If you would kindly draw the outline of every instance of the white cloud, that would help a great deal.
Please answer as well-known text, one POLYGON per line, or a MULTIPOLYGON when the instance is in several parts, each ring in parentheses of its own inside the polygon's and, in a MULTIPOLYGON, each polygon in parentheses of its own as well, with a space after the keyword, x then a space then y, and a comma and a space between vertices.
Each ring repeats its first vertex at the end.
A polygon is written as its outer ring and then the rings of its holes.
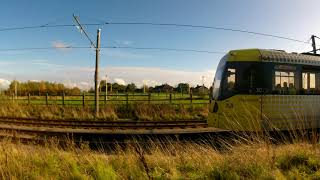
POLYGON ((30 80, 30 82, 40 82, 40 80, 36 80, 32 79, 34 80, 30 80))
POLYGON ((50 61, 48 60, 43 59, 39 59, 37 60, 30 60, 32 61, 26 64, 30 65, 43 66, 44 66, 52 68, 54 67, 55 68, 59 68, 64 66, 65 65, 50 63, 50 61))
POLYGON ((53 45, 51 46, 55 48, 63 51, 70 50, 71 45, 68 44, 64 42, 60 41, 55 41, 51 43, 53 45))
POLYGON ((106 74, 111 78, 115 77, 120 78, 128 82, 134 82, 137 86, 141 86, 145 83, 150 86, 159 85, 157 84, 167 83, 172 85, 176 85, 181 82, 189 83, 194 86, 202 83, 202 76, 204 76, 204 84, 207 86, 211 86, 213 79, 215 71, 214 70, 194 71, 189 71, 169 69, 153 67, 108 67, 100 71, 101 73, 106 74))
POLYGON ((138 81, 136 84, 138 86, 144 86, 142 85, 151 86, 155 86, 161 84, 154 80, 144 79, 146 80, 142 80, 142 84, 141 85, 138 81))
POLYGON ((52 63, 49 62, 51 61, 44 59, 35 59, 29 60, 27 59, 22 61, 6 60, 0 60, 0 68, 6 69, 9 68, 18 68, 20 67, 24 69, 27 68, 37 67, 48 68, 52 69, 55 68, 60 68, 64 66, 64 65, 52 63))
POLYGON ((87 82, 80 82, 80 84, 84 86, 88 86, 90 84, 87 82))
POLYGON ((66 87, 71 88, 76 87, 79 85, 77 83, 71 82, 66 82, 64 83, 63 83, 66 87))
MULTIPOLYGON (((124 85, 131 82, 135 83, 138 87, 142 87, 144 83, 149 86, 153 86, 158 85, 165 83, 175 86, 181 82, 188 83, 193 86, 202 84, 202 76, 204 76, 204 84, 209 87, 212 83, 214 76, 215 70, 192 71, 178 70, 162 68, 154 67, 106 67, 100 69, 100 80, 104 80, 106 74, 108 77, 108 82, 116 82, 124 85)), ((42 78, 48 80, 53 81, 68 82, 63 84, 65 84, 79 87, 83 89, 88 89, 93 86, 94 82, 94 68, 86 67, 66 67, 61 69, 55 74, 50 74, 42 75, 42 78)))
POLYGON ((11 82, 9 80, 0 78, 0 89, 3 90, 8 88, 11 82))
POLYGON ((62 83, 66 86, 65 87, 71 88, 76 87, 77 87, 84 90, 89 90, 92 86, 93 88, 93 83, 83 82, 85 81, 77 82, 68 81, 66 82, 66 81, 62 83))
POLYGON ((126 84, 125 80, 124 80, 120 78, 114 78, 114 82, 115 82, 121 85, 126 85, 126 84))
POLYGON ((133 52, 125 51, 118 49, 102 49, 100 54, 109 57, 117 58, 130 59, 146 59, 153 58, 151 57, 153 56, 149 55, 138 53, 133 52))
POLYGON ((16 65, 19 63, 17 62, 3 60, 1 61, 0 62, 0 66, 9 66, 16 65))
POLYGON ((118 45, 124 46, 122 45, 127 46, 134 44, 133 43, 133 41, 127 40, 115 40, 114 42, 118 45))
MULTIPOLYGON (((202 84, 202 76, 205 76, 204 82, 207 87, 211 86, 213 79, 215 70, 192 71, 169 69, 165 68, 153 67, 113 67, 108 66, 100 69, 100 80, 104 80, 106 74, 108 77, 108 82, 116 82, 120 84, 125 84, 133 82, 139 87, 142 87, 144 83, 148 86, 152 86, 159 85, 165 83, 175 86, 181 82, 188 83, 193 86, 202 84)), ((94 68, 88 67, 83 67, 65 66, 57 68, 51 68, 50 69, 48 65, 45 70, 28 72, 23 71, 19 74, 0 74, 3 79, 13 80, 14 79, 21 81, 36 80, 34 81, 42 80, 62 83, 69 87, 78 87, 82 89, 88 89, 94 85, 94 68)), ((40 61, 39 59, 38 63, 46 63, 46 60, 40 61)))
POLYGON ((89 87, 93 87, 93 84, 91 84, 87 82, 81 81, 83 82, 78 83, 77 86, 78 87, 81 89, 87 90, 91 88, 89 87))

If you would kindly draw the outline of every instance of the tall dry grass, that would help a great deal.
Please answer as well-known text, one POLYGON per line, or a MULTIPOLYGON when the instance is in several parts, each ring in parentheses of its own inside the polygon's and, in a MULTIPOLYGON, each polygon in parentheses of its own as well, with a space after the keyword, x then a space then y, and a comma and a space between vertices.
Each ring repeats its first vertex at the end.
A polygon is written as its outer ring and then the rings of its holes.
POLYGON ((174 106, 162 104, 157 105, 155 104, 133 104, 128 106, 122 105, 112 105, 105 107, 101 107, 99 115, 96 118, 93 107, 58 106, 54 105, 44 106, 46 105, 25 105, 12 102, 6 103, 2 102, 0 105, 0 117, 20 117, 31 118, 29 117, 44 119, 68 119, 91 120, 97 119, 111 121, 121 119, 132 119, 145 121, 168 120, 175 120, 204 119, 206 118, 208 113, 207 106, 198 107, 180 106, 174 106))
POLYGON ((225 149, 219 150, 207 144, 176 143, 172 142, 168 144, 157 144, 155 143, 146 150, 140 146, 135 144, 130 145, 125 148, 118 148, 111 153, 106 153, 102 151, 94 151, 90 149, 85 145, 79 148, 71 144, 66 148, 62 149, 53 143, 48 142, 45 146, 41 146, 33 144, 28 145, 24 144, 14 143, 6 140, 0 142, 0 175, 1 179, 288 179, 320 179, 320 145, 306 142, 302 142, 291 144, 274 145, 263 141, 253 141, 250 143, 245 143, 234 144, 225 149))

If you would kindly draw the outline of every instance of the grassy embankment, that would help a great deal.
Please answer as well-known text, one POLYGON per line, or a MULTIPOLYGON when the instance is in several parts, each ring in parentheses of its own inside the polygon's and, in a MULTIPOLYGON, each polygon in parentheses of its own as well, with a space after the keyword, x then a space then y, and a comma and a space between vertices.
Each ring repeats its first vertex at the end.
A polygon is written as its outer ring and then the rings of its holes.
POLYGON ((32 145, 14 144, 7 141, 1 141, 0 146, 2 151, 0 154, 0 175, 1 179, 283 179, 287 178, 292 179, 320 179, 320 145, 306 142, 299 142, 292 144, 273 145, 262 141, 229 146, 223 151, 219 151, 212 147, 206 145, 184 144, 172 144, 165 147, 158 145, 152 146, 150 152, 146 153, 139 148, 131 146, 126 149, 118 150, 110 154, 97 151, 93 151, 83 146, 83 148, 75 148, 71 145, 66 149, 61 149, 54 145, 49 143, 45 146, 32 145))
MULTIPOLYGON (((206 118, 208 111, 208 106, 193 106, 183 105, 175 106, 163 104, 151 104, 141 103, 139 104, 130 104, 128 107, 124 105, 110 105, 106 107, 101 107, 98 119, 105 120, 132 119, 144 121, 171 120, 179 120, 202 119, 206 118)), ((51 105, 48 106, 44 105, 25 105, 12 102, 2 102, 0 105, 0 117, 24 117, 28 118, 31 117, 45 119, 68 119, 91 120, 95 119, 93 107, 78 107, 51 105)))

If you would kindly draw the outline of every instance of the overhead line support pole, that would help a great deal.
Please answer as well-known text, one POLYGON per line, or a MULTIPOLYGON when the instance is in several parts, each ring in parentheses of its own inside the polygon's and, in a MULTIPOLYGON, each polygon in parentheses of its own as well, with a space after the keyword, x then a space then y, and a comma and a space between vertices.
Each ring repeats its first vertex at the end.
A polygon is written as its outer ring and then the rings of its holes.
POLYGON ((79 27, 79 29, 82 34, 82 31, 90 42, 93 48, 94 47, 96 50, 96 56, 95 73, 94 77, 95 85, 95 113, 96 117, 98 116, 99 112, 99 60, 100 44, 100 35, 101 29, 98 29, 97 31, 97 35, 96 46, 93 42, 82 26, 77 16, 73 15, 73 17, 75 20, 75 21, 79 27))
POLYGON ((100 37, 101 29, 98 29, 97 32, 96 50, 96 56, 95 73, 95 110, 96 116, 98 116, 99 110, 99 60, 100 44, 100 37))
POLYGON ((314 35, 311 36, 312 42, 313 54, 317 54, 316 44, 315 39, 316 36, 314 35))

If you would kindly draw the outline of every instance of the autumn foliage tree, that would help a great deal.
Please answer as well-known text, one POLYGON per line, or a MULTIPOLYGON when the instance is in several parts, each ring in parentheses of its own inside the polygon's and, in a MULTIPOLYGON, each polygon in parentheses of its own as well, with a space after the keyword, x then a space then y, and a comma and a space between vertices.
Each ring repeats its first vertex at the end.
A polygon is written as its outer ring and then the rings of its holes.
POLYGON ((64 84, 60 83, 51 82, 45 81, 36 82, 34 81, 20 82, 16 81, 12 81, 8 88, 6 92, 6 94, 10 95, 11 94, 15 94, 17 91, 17 95, 24 96, 29 95, 27 94, 34 95, 44 95, 48 93, 50 95, 61 95, 65 92, 65 95, 78 95, 82 92, 81 91, 78 87, 74 87, 70 88, 64 86, 64 84))

